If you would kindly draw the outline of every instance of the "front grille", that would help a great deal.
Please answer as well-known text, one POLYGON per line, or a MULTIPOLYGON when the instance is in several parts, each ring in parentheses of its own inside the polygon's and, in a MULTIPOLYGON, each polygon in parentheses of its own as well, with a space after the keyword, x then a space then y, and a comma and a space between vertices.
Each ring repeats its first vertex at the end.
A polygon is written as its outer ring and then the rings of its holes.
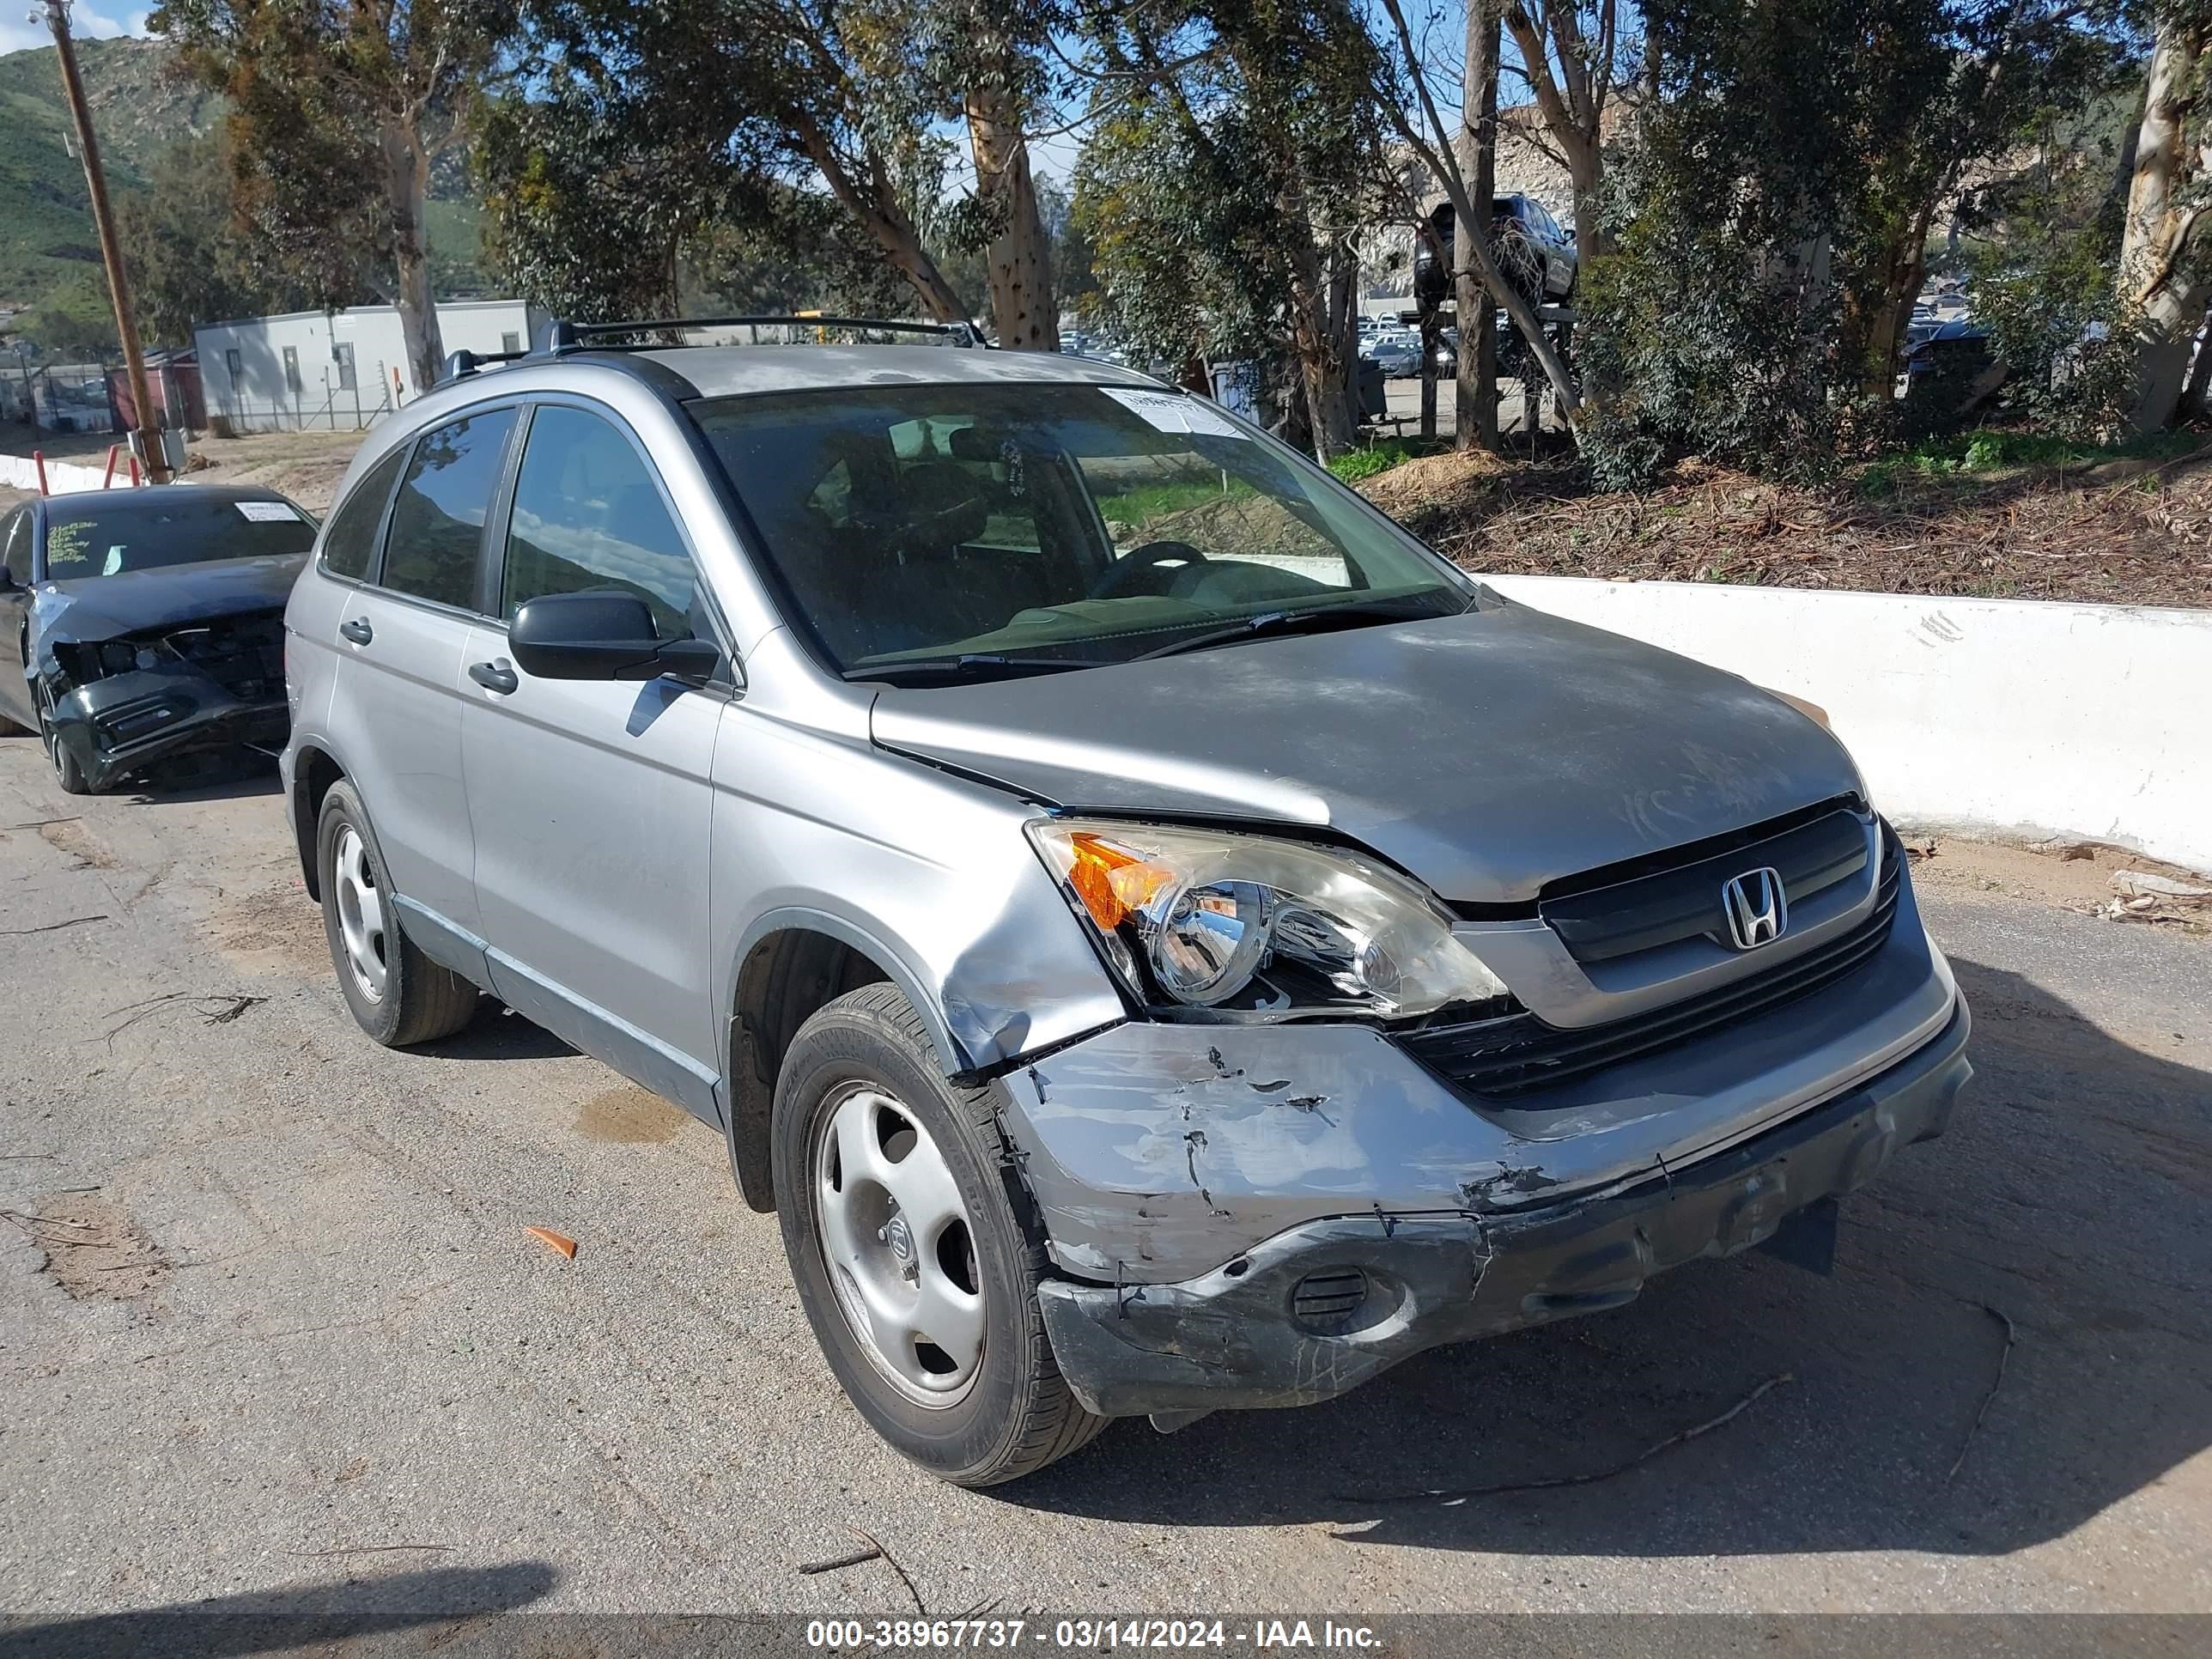
POLYGON ((284 686, 283 630, 280 611, 171 631, 161 641, 176 656, 210 678, 232 696, 244 702, 258 702, 283 694, 284 686))
POLYGON ((1761 973, 1700 995, 1598 1026, 1574 1029, 1554 1028, 1531 1014, 1406 1032, 1398 1039, 1415 1058, 1456 1087, 1489 1100, 1510 1100, 1595 1074, 1608 1067, 1670 1048, 1772 1010, 1831 986, 1868 962, 1886 944, 1898 908, 1903 851, 1885 830, 1881 873, 1872 912, 1850 931, 1761 973))
POLYGON ((1563 895, 1556 885, 1540 899, 1539 914, 1576 959, 1585 963, 1604 961, 1702 936, 1727 945, 1728 927, 1721 895, 1724 883, 1750 869, 1773 868, 1793 905, 1863 872, 1868 860, 1868 819, 1858 810, 1838 806, 1807 821, 1776 824, 1757 838, 1659 870, 1590 888, 1583 878, 1563 895))

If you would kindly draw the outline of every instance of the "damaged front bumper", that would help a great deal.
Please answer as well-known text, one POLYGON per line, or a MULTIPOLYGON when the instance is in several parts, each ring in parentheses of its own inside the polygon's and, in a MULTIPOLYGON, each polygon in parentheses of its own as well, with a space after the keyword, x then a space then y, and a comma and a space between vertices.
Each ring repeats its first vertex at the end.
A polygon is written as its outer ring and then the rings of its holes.
POLYGON ((1961 1000, 1940 1036, 1871 1080, 1728 1150, 1601 1195, 1490 1213, 1352 1214, 1316 1219, 1273 1236, 1212 1271, 1180 1282, 1108 1285, 1048 1280, 1039 1291, 1042 1314, 1061 1372, 1087 1409, 1107 1417, 1157 1413, 1170 1420, 1220 1408, 1300 1406, 1334 1398, 1423 1350, 1627 1304, 1655 1273, 1698 1257, 1729 1255, 1769 1240, 1789 1217, 1865 1184, 1899 1147, 1942 1133, 1972 1068, 1964 1054, 1970 1019, 1961 1000))
POLYGON ((1624 1304, 1654 1272, 1699 1255, 1727 1255, 1770 1239, 1789 1218, 1822 1205, 1775 1245, 1802 1243, 1831 1199, 1869 1180, 1897 1148, 1941 1132, 1972 1069, 1963 1052, 1969 1019, 1948 964, 1927 938, 1908 881, 1883 945, 1844 977, 1686 1040, 1510 1100, 1466 1092, 1388 1031, 1339 1022, 1254 1026, 1127 1021, 1006 1074, 1002 1127, 1060 1275, 1040 1288, 1044 1319, 1069 1384, 1092 1410, 1115 1415, 1307 1403, 1334 1395, 1424 1348, 1624 1304))
POLYGON ((183 664, 161 664, 154 667, 117 674, 50 693, 47 716, 52 738, 72 756, 93 789, 107 787, 153 765, 200 753, 245 746, 272 751, 282 749, 289 732, 289 712, 281 678, 268 696, 243 700, 194 667, 183 664))

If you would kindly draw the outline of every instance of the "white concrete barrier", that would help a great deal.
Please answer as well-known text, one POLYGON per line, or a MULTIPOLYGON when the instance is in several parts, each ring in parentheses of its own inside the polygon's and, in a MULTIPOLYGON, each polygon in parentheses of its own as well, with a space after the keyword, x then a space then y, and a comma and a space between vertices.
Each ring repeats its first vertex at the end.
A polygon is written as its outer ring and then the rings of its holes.
MULTIPOLYGON (((48 489, 53 493, 99 489, 103 485, 104 470, 48 459, 45 465, 48 489)), ((0 453, 0 484, 34 491, 40 488, 37 465, 31 457, 0 453)), ((124 482, 127 483, 127 471, 119 471, 124 482)))
POLYGON ((2212 870, 2212 611, 2035 601, 1984 600, 1668 582, 1618 583, 1577 578, 1506 576, 1485 579, 1515 601, 1648 641, 1820 705, 1860 764, 1877 805, 1898 823, 2037 837, 2062 835, 2114 842, 2192 869, 2212 870))

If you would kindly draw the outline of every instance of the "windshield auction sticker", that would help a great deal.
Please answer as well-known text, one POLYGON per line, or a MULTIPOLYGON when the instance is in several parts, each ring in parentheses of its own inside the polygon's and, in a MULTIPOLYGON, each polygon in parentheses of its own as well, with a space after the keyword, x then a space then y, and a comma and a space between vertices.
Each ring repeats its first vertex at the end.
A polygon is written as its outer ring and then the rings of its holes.
POLYGON ((234 503, 242 516, 252 522, 291 522, 299 520, 300 514, 287 502, 242 501, 234 503))
POLYGON ((1118 386, 1100 387, 1105 395, 1125 406, 1157 429, 1165 432, 1242 438, 1249 435, 1206 400, 1181 393, 1118 386))

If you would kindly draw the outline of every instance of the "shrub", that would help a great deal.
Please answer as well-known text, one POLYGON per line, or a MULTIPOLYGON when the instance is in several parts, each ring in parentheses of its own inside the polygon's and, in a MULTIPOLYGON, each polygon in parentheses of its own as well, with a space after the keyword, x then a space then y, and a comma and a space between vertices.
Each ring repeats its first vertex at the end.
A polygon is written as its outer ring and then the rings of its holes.
POLYGON ((1342 482, 1353 485, 1389 470, 1412 458, 1415 452, 1404 440, 1389 440, 1368 447, 1340 453, 1328 462, 1328 470, 1342 482))

